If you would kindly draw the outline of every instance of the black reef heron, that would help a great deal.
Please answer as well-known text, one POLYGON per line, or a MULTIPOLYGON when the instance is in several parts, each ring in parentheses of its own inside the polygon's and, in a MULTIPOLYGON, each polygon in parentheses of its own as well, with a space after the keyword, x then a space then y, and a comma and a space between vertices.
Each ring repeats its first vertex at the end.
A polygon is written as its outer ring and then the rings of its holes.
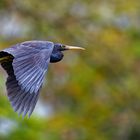
POLYGON ((14 45, 1 51, 0 52, 0 61, 1 65, 6 71, 8 75, 6 83, 7 93, 10 102, 15 112, 18 112, 19 116, 21 113, 24 117, 27 113, 29 117, 32 113, 34 109, 38 99, 40 90, 42 86, 45 75, 46 71, 47 73, 49 63, 54 63, 59 61, 63 58, 63 54, 62 52, 66 50, 84 50, 84 48, 60 44, 47 41, 38 41, 34 40, 36 41, 28 41, 14 45))

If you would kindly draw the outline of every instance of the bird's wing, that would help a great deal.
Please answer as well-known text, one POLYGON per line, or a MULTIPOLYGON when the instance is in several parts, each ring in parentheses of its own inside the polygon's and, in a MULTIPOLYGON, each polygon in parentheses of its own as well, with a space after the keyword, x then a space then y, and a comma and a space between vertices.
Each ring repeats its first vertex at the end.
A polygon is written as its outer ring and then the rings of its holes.
MULTIPOLYGON (((28 112, 29 117, 30 116, 35 106, 36 102, 38 98, 39 91, 42 85, 45 73, 46 72, 48 67, 48 63, 50 62, 50 56, 52 52, 53 48, 53 44, 49 44, 51 43, 49 41, 48 47, 40 48, 36 42, 36 46, 32 47, 32 44, 20 44, 11 48, 3 50, 13 56, 13 61, 11 64, 13 72, 13 73, 8 76, 6 84, 7 88, 8 94, 9 99, 15 111, 17 111, 21 114, 22 112, 24 117, 28 112)), ((3 66, 7 72, 8 70, 4 65, 4 62, 2 66, 3 66)))
POLYGON ((30 94, 21 88, 21 87, 18 83, 18 81, 17 81, 15 76, 13 75, 14 76, 10 75, 12 76, 8 76, 6 84, 7 88, 9 101, 10 101, 12 106, 14 109, 14 111, 19 113, 20 115, 22 112, 24 117, 28 112, 28 116, 30 116, 32 113, 35 107, 36 103, 38 99, 39 92, 38 90, 35 94, 35 92, 31 94, 30 94))

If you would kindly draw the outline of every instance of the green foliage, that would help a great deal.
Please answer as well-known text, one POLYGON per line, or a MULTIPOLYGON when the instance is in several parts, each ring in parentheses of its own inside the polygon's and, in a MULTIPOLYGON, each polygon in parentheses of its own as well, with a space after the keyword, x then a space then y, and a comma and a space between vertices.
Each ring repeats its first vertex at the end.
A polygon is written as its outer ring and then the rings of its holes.
POLYGON ((44 103, 44 108, 50 107, 49 115, 42 117, 36 109, 30 119, 19 117, 12 109, 6 95, 5 80, 6 74, 1 68, 0 86, 1 90, 0 95, 0 140, 26 140, 30 139, 39 140, 110 140, 114 139, 125 140, 129 140, 140 139, 140 134, 139 130, 140 126, 140 92, 139 94, 140 88, 140 31, 139 22, 140 5, 138 0, 128 0, 106 1, 89 0, 85 1, 79 0, 78 1, 72 0, 67 1, 63 0, 58 1, 50 0, 46 1, 42 0, 25 0, 21 1, 15 0, 0 0, 0 15, 1 19, 0 23, 1 27, 0 32, 1 35, 0 42, 1 49, 22 41, 35 39, 46 40, 84 47, 86 48, 86 52, 66 52, 63 60, 56 64, 50 64, 47 76, 47 82, 42 89, 40 99, 44 103))

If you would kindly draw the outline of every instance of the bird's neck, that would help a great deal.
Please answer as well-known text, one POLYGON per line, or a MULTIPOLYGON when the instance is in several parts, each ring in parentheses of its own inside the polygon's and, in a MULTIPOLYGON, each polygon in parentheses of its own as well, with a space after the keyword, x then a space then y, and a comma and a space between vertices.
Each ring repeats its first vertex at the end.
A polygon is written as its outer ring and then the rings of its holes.
POLYGON ((61 61, 63 57, 63 54, 61 53, 54 53, 56 54, 51 54, 50 59, 50 63, 55 63, 61 61))

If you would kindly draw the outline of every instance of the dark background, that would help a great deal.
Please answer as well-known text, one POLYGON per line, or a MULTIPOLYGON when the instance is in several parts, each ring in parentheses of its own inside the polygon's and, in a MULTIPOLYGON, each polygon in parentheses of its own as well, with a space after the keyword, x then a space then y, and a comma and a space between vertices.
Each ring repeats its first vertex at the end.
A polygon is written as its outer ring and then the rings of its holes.
POLYGON ((139 0, 67 0, 45 0, 0 0, 0 45, 1 49, 5 48, 17 43, 28 40, 48 40, 65 44, 80 46, 86 48, 86 51, 73 51, 65 52, 65 56, 63 60, 56 64, 50 64, 45 83, 40 95, 41 95, 34 112, 30 119, 19 117, 12 109, 6 95, 6 89, 5 84, 6 78, 6 74, 2 68, 0 70, 0 140, 87 140, 140 140, 140 4, 139 0))

